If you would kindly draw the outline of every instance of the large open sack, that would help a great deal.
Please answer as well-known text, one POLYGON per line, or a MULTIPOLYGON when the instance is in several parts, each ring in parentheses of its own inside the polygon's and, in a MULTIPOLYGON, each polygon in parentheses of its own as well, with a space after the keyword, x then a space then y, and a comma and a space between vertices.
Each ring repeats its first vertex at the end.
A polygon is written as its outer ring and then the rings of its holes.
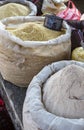
MULTIPOLYGON (((14 19, 3 20, 3 25, 1 22, 0 27, 0 71, 4 79, 13 83, 18 86, 24 86, 28 85, 28 84, 34 75, 35 75, 46 65, 52 62, 70 58, 71 47, 71 43, 70 39, 71 31, 70 27, 68 26, 66 22, 63 22, 63 26, 65 29, 65 33, 61 35, 56 38, 45 41, 32 41, 26 40, 28 41, 23 41, 23 40, 10 33, 7 29, 5 28, 9 26, 10 29, 9 29, 11 32, 11 27, 17 28, 16 27, 21 25, 26 22, 34 22, 38 21, 40 22, 44 22, 44 17, 31 16, 31 17, 20 18, 16 20, 14 19)), ((39 30, 34 34, 38 34, 38 39, 41 38, 41 37, 38 32, 39 30)), ((34 37, 30 35, 30 39, 32 37, 34 37)), ((20 30, 19 33, 20 34, 21 34, 20 30)), ((35 35, 34 38, 36 39, 35 35)))
POLYGON ((37 13, 37 7, 35 6, 36 5, 31 2, 26 0, 4 0, 6 1, 1 1, 0 4, 0 20, 3 19, 7 18, 11 18, 11 17, 15 19, 20 18, 18 17, 23 18, 25 16, 26 17, 27 16, 36 15, 37 13))
MULTIPOLYGON (((43 90, 44 84, 53 74, 57 72, 58 74, 59 70, 60 70, 70 66, 71 65, 76 66, 80 68, 80 66, 83 70, 84 72, 84 64, 83 62, 71 61, 60 61, 51 64, 43 68, 33 79, 28 87, 26 94, 26 96, 23 107, 23 120, 24 130, 84 130, 84 119, 82 118, 73 118, 75 119, 69 118, 65 118, 61 116, 57 116, 57 115, 50 112, 46 108, 43 101, 43 90)), ((73 96, 71 100, 74 102, 77 101, 79 106, 80 102, 83 103, 84 101, 84 96, 82 95, 82 96, 81 99, 77 99, 74 97, 73 96)), ((78 90, 78 93, 80 96, 80 88, 79 90, 77 89, 75 89, 74 93, 78 90)), ((79 107, 77 104, 73 107, 79 107)), ((81 91, 81 95, 84 92, 84 91, 81 91)), ((50 95, 51 95, 52 91, 50 91, 50 95)), ((51 103, 51 101, 48 102, 50 102, 49 106, 51 103)), ((76 74, 78 73, 75 73, 72 75, 76 74)), ((60 81, 61 83, 64 81, 60 81)), ((65 108, 65 112, 67 111, 65 108)), ((81 114, 79 113, 78 113, 76 114, 81 114)), ((75 86, 75 81, 74 84, 75 86)), ((78 83, 77 86, 78 88, 78 83)), ((47 90, 48 92, 48 87, 47 90)), ((53 105, 52 108, 53 110, 53 105)), ((64 76, 63 74, 62 76, 64 76)), ((79 76, 78 74, 77 76, 79 76)), ((67 83, 66 84, 67 86, 67 83)), ((84 87, 83 88, 84 90, 84 87)), ((61 94, 61 91, 60 92, 61 94)), ((57 93, 58 95, 58 92, 57 93)))

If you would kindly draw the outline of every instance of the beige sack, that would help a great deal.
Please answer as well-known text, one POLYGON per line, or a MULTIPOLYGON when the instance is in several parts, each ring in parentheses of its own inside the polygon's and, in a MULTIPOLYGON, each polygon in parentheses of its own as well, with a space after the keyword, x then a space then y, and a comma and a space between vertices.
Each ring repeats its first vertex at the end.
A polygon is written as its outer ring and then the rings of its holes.
POLYGON ((58 116, 75 119, 82 118, 84 118, 84 68, 81 67, 76 65, 70 65, 62 69, 56 73, 51 76, 50 77, 46 82, 43 88, 43 102, 46 108, 49 112, 54 114, 58 116))
POLYGON ((43 3, 42 8, 42 12, 43 14, 50 13, 55 13, 56 14, 61 11, 65 9, 66 8, 65 4, 61 2, 61 3, 55 1, 49 0, 44 0, 43 3))
POLYGON ((9 81, 13 83, 18 86, 24 86, 28 85, 33 76, 37 74, 44 66, 52 62, 65 59, 69 59, 70 58, 71 44, 70 39, 71 31, 69 26, 64 21, 63 25, 66 29, 66 33, 54 39, 52 39, 48 41, 23 41, 19 38, 11 34, 6 30, 5 29, 6 26, 11 25, 15 26, 21 23, 32 21, 44 21, 44 17, 31 16, 31 17, 24 18, 26 17, 20 19, 20 18, 16 20, 14 19, 3 20, 3 24, 0 25, 0 71, 4 79, 9 81))
MULTIPOLYGON (((82 67, 83 71, 84 69, 84 64, 83 62, 69 61, 60 61, 58 62, 57 62, 50 64, 42 69, 32 80, 29 86, 28 87, 26 94, 26 96, 23 107, 23 120, 24 130, 56 130, 84 130, 84 118, 76 119, 72 119, 61 117, 60 117, 56 115, 51 112, 48 111, 48 109, 46 109, 44 103, 42 99, 43 99, 43 86, 44 84, 50 76, 56 72, 57 72, 63 68, 69 65, 76 65, 82 67)), ((84 100, 81 99, 81 105, 83 101, 84 104, 84 100)), ((81 89, 80 87, 78 95, 79 93, 80 95, 80 89, 81 89)), ((77 90, 77 89, 73 92, 75 93, 77 90)), ((75 108, 76 108, 78 104, 76 104, 75 108)), ((81 92, 83 94, 84 94, 84 91, 81 92)), ((71 100, 74 102, 74 99, 71 100)), ((81 96, 83 96, 84 98, 84 95, 81 96)), ((80 100, 79 101, 76 102, 79 102, 80 100)), ((61 82, 62 84, 62 81, 61 82)), ((51 91, 50 92, 51 94, 51 91)), ((80 110, 80 107, 79 108, 80 110)), ((66 112, 66 109, 65 110, 66 112)))

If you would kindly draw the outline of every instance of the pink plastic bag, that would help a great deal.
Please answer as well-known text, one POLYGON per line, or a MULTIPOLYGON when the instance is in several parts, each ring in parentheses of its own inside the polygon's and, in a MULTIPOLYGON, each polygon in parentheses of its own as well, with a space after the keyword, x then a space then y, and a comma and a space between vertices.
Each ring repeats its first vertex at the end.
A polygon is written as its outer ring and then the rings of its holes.
POLYGON ((81 16, 81 15, 80 11, 79 11, 71 0, 69 0, 68 5, 68 7, 64 10, 63 11, 58 13, 57 16, 58 16, 66 20, 80 20, 81 16), (71 4, 71 9, 70 7, 71 4))

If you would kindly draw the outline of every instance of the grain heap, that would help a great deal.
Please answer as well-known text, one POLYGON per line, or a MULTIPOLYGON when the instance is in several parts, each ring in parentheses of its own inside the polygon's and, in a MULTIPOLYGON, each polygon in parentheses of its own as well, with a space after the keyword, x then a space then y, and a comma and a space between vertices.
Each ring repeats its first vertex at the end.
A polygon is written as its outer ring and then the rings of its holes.
POLYGON ((75 48, 72 52, 72 60, 80 61, 84 62, 84 51, 83 47, 79 47, 75 48))
POLYGON ((76 65, 69 65, 56 73, 50 77, 47 81, 44 86, 43 95, 43 101, 46 107, 49 112, 54 114, 58 116, 70 118, 84 118, 84 68, 81 67, 76 65))
POLYGON ((21 4, 13 3, 9 3, 7 4, 6 4, 0 7, 0 19, 7 18, 5 17, 18 16, 26 16, 30 13, 30 9, 28 7, 21 4))
POLYGON ((5 28, 11 32, 9 33, 11 33, 17 37, 18 37, 24 41, 28 41, 26 40, 33 41, 45 41, 56 38, 61 35, 65 33, 65 30, 59 31, 54 31, 47 28, 43 26, 43 22, 30 22, 22 24, 21 25, 14 29, 15 28, 11 29, 13 28, 5 28))

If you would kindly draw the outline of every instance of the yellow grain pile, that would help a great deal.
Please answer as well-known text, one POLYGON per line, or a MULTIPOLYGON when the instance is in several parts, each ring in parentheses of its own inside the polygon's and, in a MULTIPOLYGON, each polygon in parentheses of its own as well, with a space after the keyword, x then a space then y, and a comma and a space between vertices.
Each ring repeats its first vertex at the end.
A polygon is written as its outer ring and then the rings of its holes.
POLYGON ((84 62, 84 51, 83 47, 79 47, 75 48, 72 52, 72 60, 80 61, 84 62))
POLYGON ((13 27, 13 29, 9 28, 6 29, 10 31, 10 33, 11 33, 17 37, 21 38, 23 41, 28 41, 26 40, 35 41, 46 41, 51 39, 56 38, 61 35, 65 33, 65 30, 59 31, 57 31, 51 30, 43 26, 43 22, 27 22, 29 23, 25 23, 20 26, 18 26, 18 27, 14 29, 13 27))
POLYGON ((30 13, 30 9, 28 7, 21 4, 13 3, 10 3, 6 4, 0 7, 0 19, 7 18, 5 17, 18 16, 25 16, 29 14, 30 13))

